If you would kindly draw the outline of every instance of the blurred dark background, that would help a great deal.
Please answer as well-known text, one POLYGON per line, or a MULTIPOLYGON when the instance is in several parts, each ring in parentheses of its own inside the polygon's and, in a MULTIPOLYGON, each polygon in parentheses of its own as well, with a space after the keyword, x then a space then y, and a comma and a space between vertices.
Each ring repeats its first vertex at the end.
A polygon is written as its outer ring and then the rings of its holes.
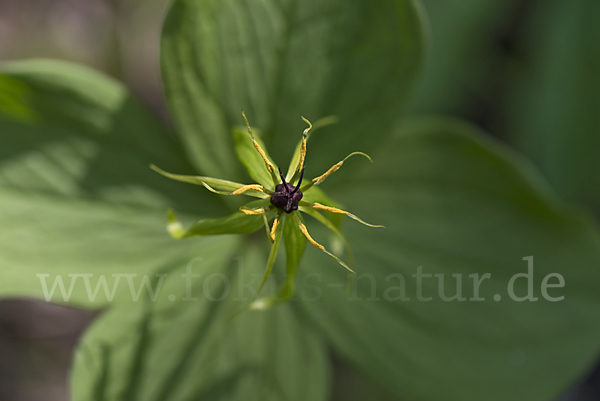
MULTIPOLYGON (((431 50, 421 82, 408 109, 408 114, 444 114, 466 119, 530 158, 564 200, 583 207, 596 216, 600 216, 600 166, 597 155, 600 141, 600 0, 424 0, 431 24, 431 50)), ((169 0, 0 0, 0 61, 27 58, 58 58, 82 63, 103 71, 122 81, 141 99, 168 123, 162 91, 159 63, 159 41, 162 22, 169 0)), ((68 373, 72 351, 80 334, 93 319, 95 314, 30 300, 0 301, 0 401, 68 400, 68 373)), ((386 400, 392 399, 374 388, 349 367, 334 358, 335 374, 332 398, 337 401, 353 399, 386 400)), ((600 373, 598 369, 560 399, 566 401, 600 400, 600 373)))

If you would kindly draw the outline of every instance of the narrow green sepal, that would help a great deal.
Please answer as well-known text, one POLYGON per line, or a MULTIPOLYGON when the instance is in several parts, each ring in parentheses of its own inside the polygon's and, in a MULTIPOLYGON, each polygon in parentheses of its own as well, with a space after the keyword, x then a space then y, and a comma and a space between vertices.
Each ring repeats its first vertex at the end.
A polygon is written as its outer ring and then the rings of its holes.
POLYGON ((251 309, 265 309, 260 307, 262 300, 256 300, 256 299, 262 290, 268 279, 272 270, 278 251, 279 246, 283 235, 284 226, 286 225, 286 219, 282 219, 283 212, 279 210, 278 215, 280 222, 276 229, 275 234, 275 238, 270 251, 266 267, 264 276, 260 286, 257 292, 252 301, 251 301, 241 310, 233 316, 233 318, 237 317, 246 310, 251 309))
MULTIPOLYGON (((174 180, 203 186, 212 192, 220 194, 231 195, 233 191, 243 187, 245 185, 234 182, 210 177, 186 175, 181 175, 169 173, 152 164, 149 166, 153 170, 166 177, 174 180)), ((253 190, 249 190, 243 193, 247 195, 260 198, 268 197, 264 193, 253 190)))
MULTIPOLYGON (((268 188, 274 188, 274 179, 267 169, 264 161, 254 146, 252 141, 245 127, 234 127, 233 131, 235 151, 240 162, 246 169, 250 177, 258 183, 268 188)), ((253 129, 254 138, 263 150, 268 160, 275 166, 277 166, 269 155, 266 148, 259 135, 258 130, 253 129)))
POLYGON ((309 191, 303 192, 303 196, 302 201, 313 203, 320 203, 326 205, 330 205, 335 207, 342 208, 341 204, 331 199, 321 188, 317 187, 311 187, 309 191))
POLYGON ((168 224, 167 225, 167 230, 171 236, 175 239, 180 239, 184 237, 186 233, 186 231, 183 227, 180 221, 177 219, 173 210, 169 209, 167 213, 168 224))
POLYGON ((281 240, 285 224, 285 220, 281 219, 283 212, 279 210, 278 217, 281 221, 275 231, 275 237, 271 249, 267 263, 264 276, 258 291, 257 296, 259 295, 267 280, 272 270, 277 254, 278 250, 281 240))
MULTIPOLYGON (((286 253, 286 279, 276 293, 270 296, 259 299, 251 303, 248 309, 261 310, 266 309, 279 303, 285 302, 291 298, 295 291, 295 278, 297 270, 306 246, 307 240, 298 227, 291 214, 285 214, 285 225, 283 231, 283 236, 286 253)), ((298 215, 299 219, 303 221, 302 216, 298 215)))
MULTIPOLYGON (((168 224, 167 229, 173 238, 178 239, 196 236, 231 234, 251 234, 264 226, 264 219, 262 214, 252 215, 248 215, 238 210, 232 214, 221 218, 200 220, 186 231, 176 217, 171 209, 168 214, 168 224)), ((250 209, 268 206, 268 201, 252 201, 245 206, 250 209)), ((274 213, 272 212, 267 212, 268 215, 274 213)))

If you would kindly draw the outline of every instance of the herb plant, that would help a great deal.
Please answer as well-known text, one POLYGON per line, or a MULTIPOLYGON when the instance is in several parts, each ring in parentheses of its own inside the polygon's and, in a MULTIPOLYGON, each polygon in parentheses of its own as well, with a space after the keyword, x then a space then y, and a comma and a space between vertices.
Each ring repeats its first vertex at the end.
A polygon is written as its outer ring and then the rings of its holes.
POLYGON ((173 120, 173 135, 117 81, 82 66, 47 60, 10 61, 0 66, 0 223, 0 296, 5 297, 36 297, 103 312, 80 340, 72 367, 72 400, 324 400, 329 398, 332 376, 331 353, 346 361, 397 400, 550 400, 582 378, 592 365, 600 347, 599 293, 600 240, 595 224, 587 215, 563 206, 529 162, 468 123, 444 117, 402 118, 402 112, 422 66, 425 50, 424 15, 418 0, 328 0, 310 1, 174 0, 163 29, 161 60, 166 95, 173 120), (328 178, 329 164, 359 150, 373 156, 373 164, 350 163, 328 178), (300 114, 315 122, 335 116, 336 124, 323 124, 306 149, 307 130, 298 147, 298 135, 305 129, 300 114), (340 219, 346 209, 387 228, 376 229, 340 219), (236 196, 220 196, 211 192, 243 193, 267 198, 243 207, 236 196), (295 206, 322 222, 308 234, 295 206), (252 137, 240 123, 240 109, 244 108, 256 128, 252 137), (166 211, 171 207, 169 230, 176 238, 198 234, 202 237, 175 242, 165 229, 166 211), (256 232, 274 217, 281 222, 265 234, 227 235, 256 232), (291 168, 285 176, 274 167, 291 158, 291 168), (285 244, 285 258, 273 256, 281 237, 285 244), (173 179, 204 184, 200 187, 165 179, 148 166, 173 179), (524 275, 513 282, 515 296, 507 296, 507 284, 518 274, 524 275), (353 275, 336 262, 353 259, 353 275), (327 195, 316 186, 327 177, 327 195), (255 301, 264 276, 264 298, 255 301), (562 276, 563 286, 547 278, 562 276), (231 318, 250 303, 252 309, 231 318), (352 244, 353 257, 343 245, 352 244))

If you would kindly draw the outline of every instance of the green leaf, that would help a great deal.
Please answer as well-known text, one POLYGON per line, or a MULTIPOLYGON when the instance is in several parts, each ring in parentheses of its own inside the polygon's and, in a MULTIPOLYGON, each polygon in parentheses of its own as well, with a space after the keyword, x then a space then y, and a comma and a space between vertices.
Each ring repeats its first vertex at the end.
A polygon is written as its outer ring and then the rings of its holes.
MULTIPOLYGON (((225 217, 219 218, 204 219, 199 221, 187 230, 182 230, 182 225, 176 218, 173 211, 169 211, 168 216, 168 229, 173 237, 177 239, 198 236, 204 236, 228 234, 251 234, 264 226, 263 214, 253 215, 248 215, 240 211, 237 211, 225 217)), ((257 201, 248 203, 245 207, 249 209, 253 209, 269 205, 269 201, 257 201)), ((267 212, 268 218, 273 216, 274 212, 267 212)))
MULTIPOLYGON (((355 253, 357 274, 350 294, 344 291, 347 275, 320 253, 308 248, 299 277, 301 304, 311 320, 321 328, 338 352, 399 398, 425 400, 543 401, 557 397, 593 367, 600 347, 600 323, 596 318, 600 305, 597 283, 600 279, 600 239, 595 226, 586 217, 563 208, 530 166, 470 126, 450 120, 428 120, 407 124, 372 158, 375 162, 335 195, 350 208, 370 220, 385 223, 386 229, 371 229, 349 220, 345 234, 355 253), (518 302, 509 297, 508 284, 515 274, 528 273, 529 256, 533 257, 533 295, 539 300, 518 302), (456 274, 461 277, 464 302, 442 300, 439 288, 440 277, 422 278, 422 296, 433 298, 429 301, 419 301, 416 276, 420 267, 423 274, 442 274, 445 297, 456 295, 456 274), (542 281, 550 274, 561 274, 566 284, 561 288, 548 288, 549 297, 565 296, 560 302, 550 302, 541 292, 542 281), (479 279, 488 273, 492 276, 482 281, 476 302, 472 275, 479 279), (401 293, 402 276, 406 293, 401 293)), ((514 295, 522 297, 528 293, 528 281, 522 276, 514 281, 514 295)), ((556 276, 548 282, 557 284, 556 276)))
POLYGON ((27 104, 30 91, 28 87, 17 80, 7 76, 0 75, 0 87, 2 90, 0 93, 0 119, 4 119, 7 118, 31 123, 35 121, 36 116, 27 104))
POLYGON ((508 67, 506 63, 514 63, 515 55, 508 52, 502 41, 509 38, 508 32, 512 32, 516 25, 520 26, 527 17, 537 15, 536 13, 529 14, 528 6, 534 3, 515 0, 423 0, 430 21, 431 33, 430 53, 424 67, 422 76, 415 95, 411 100, 411 111, 420 114, 426 113, 462 115, 478 112, 480 117, 482 109, 487 112, 490 102, 502 95, 501 86, 508 67))
MULTIPOLYGON (((195 163, 207 175, 235 179, 239 174, 233 162, 231 133, 233 127, 244 124, 239 110, 245 109, 253 125, 264 131, 264 141, 277 159, 290 160, 296 142, 306 126, 300 115, 314 122, 323 117, 334 115, 339 118, 339 124, 326 127, 312 141, 307 162, 312 172, 326 169, 331 163, 356 150, 370 152, 387 137, 409 92, 422 60, 424 42, 418 0, 323 0, 318 2, 271 0, 262 2, 205 0, 175 0, 172 5, 163 30, 161 61, 167 96, 177 126, 195 163)), ((341 175, 351 175, 348 168, 341 175)))
MULTIPOLYGON (((233 131, 236 155, 238 159, 246 169, 251 178, 265 187, 274 190, 273 179, 267 169, 263 159, 254 146, 252 141, 245 128, 235 127, 233 131)), ((260 134, 257 130, 253 129, 254 136, 256 141, 261 147, 269 160, 277 170, 277 165, 269 155, 264 143, 260 138, 260 134)))
POLYGON ((212 239, 195 248, 192 244, 173 241, 164 230, 165 212, 171 206, 197 220, 205 214, 224 212, 223 206, 206 190, 165 180, 147 167, 152 162, 174 171, 193 173, 180 149, 169 137, 160 123, 126 92, 120 84, 105 76, 67 63, 37 60, 7 63, 0 66, 0 91, 12 97, 8 113, 4 103, 0 103, 0 224, 2 228, 0 247, 0 297, 29 296, 88 306, 102 306, 112 299, 111 292, 115 289, 114 302, 131 299, 127 276, 117 279, 114 275, 139 275, 132 280, 137 289, 145 276, 154 277, 155 273, 186 260, 198 250, 205 250, 216 258, 223 258, 236 241, 232 239, 212 239), (96 296, 88 296, 87 285, 98 290, 96 296), (62 280, 66 293, 63 298, 58 280, 62 280), (49 294, 54 287, 53 296, 45 297, 44 281, 49 294), (109 294, 105 293, 102 280, 106 280, 109 294), (3 91, 7 84, 13 89, 3 91))
MULTIPOLYGON (((259 274, 264 267, 264 254, 255 250, 246 253, 239 259, 243 266, 243 273, 235 273, 218 265, 203 264, 200 277, 192 279, 189 295, 185 289, 185 281, 179 278, 182 272, 172 272, 180 286, 167 289, 176 300, 168 303, 139 303, 111 310, 99 318, 83 338, 76 354, 71 384, 74 401, 119 400, 172 401, 196 400, 295 401, 326 401, 329 381, 328 354, 320 338, 296 318, 289 304, 263 312, 247 312, 232 320, 228 318, 248 300, 248 293, 241 292, 247 283, 247 277, 259 274)), ((193 269, 190 274, 200 274, 200 269, 193 269)))
POLYGON ((592 0, 575 0, 567 3, 556 1, 534 5, 531 15, 536 16, 528 28, 520 49, 521 53, 527 55, 520 68, 515 70, 507 100, 508 128, 512 141, 530 157, 541 169, 553 186, 564 199, 588 206, 597 214, 600 209, 600 164, 598 160, 600 116, 598 112, 600 108, 600 54, 597 49, 600 38, 600 24, 598 18, 600 11, 600 3, 592 0))

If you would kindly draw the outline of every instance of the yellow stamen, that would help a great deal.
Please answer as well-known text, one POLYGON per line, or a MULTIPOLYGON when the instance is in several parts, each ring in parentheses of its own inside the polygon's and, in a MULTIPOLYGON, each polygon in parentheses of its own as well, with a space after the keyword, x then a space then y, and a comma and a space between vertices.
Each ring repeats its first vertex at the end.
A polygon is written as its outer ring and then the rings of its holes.
POLYGON ((314 203, 312 206, 313 209, 318 210, 323 210, 328 212, 340 214, 349 215, 349 212, 333 207, 323 205, 319 203, 314 203))
POLYGON ((245 214, 248 215, 255 215, 264 214, 265 210, 264 208, 252 209, 248 209, 244 207, 241 207, 239 210, 245 214))
POLYGON ((335 172, 342 166, 344 162, 340 161, 329 169, 327 172, 320 176, 313 179, 312 181, 315 185, 319 185, 321 183, 329 176, 335 172))
POLYGON ((303 137, 300 152, 300 159, 296 169, 296 173, 300 172, 301 171, 304 164, 306 153, 306 141, 307 143, 306 137, 303 137))
POLYGON ((304 166, 304 163, 307 151, 307 142, 309 135, 310 130, 313 128, 311 122, 302 116, 302 120, 310 126, 304 130, 299 152, 299 160, 293 175, 292 177, 288 179, 288 183, 293 183, 298 177, 304 166))
POLYGON ((296 173, 299 173, 302 169, 304 164, 307 148, 307 142, 308 134, 312 128, 312 126, 311 122, 302 116, 301 115, 302 120, 310 126, 303 131, 303 136, 300 153, 300 159, 298 165, 296 169, 296 173))
POLYGON ((250 136, 254 146, 263 159, 265 163, 266 167, 269 172, 273 177, 275 171, 274 167, 268 159, 264 151, 260 146, 256 140, 251 130, 249 123, 243 110, 242 109, 242 114, 245 120, 248 132, 250 136))
POLYGON ((270 235, 273 241, 275 240, 275 234, 277 227, 279 223, 279 219, 280 218, 276 217, 273 223, 271 230, 270 235))
POLYGON ((262 185, 256 184, 248 184, 250 185, 245 185, 236 190, 232 192, 232 195, 239 195, 249 190, 255 190, 259 192, 263 192, 264 193, 262 185))
POLYGON ((266 156, 265 152, 255 140, 253 140, 253 144, 254 146, 265 162, 266 167, 269 172, 272 173, 274 172, 274 167, 270 162, 266 156))
POLYGON ((326 251, 325 250, 324 246, 318 243, 311 237, 306 228, 305 225, 300 222, 298 222, 299 229, 300 229, 303 234, 311 244, 322 251, 326 251))
POLYGON ((313 185, 317 185, 321 184, 324 180, 339 169, 344 163, 347 159, 355 155, 360 155, 365 157, 372 162, 372 159, 366 154, 362 152, 353 152, 347 156, 341 161, 332 166, 329 170, 322 175, 313 179, 311 184, 306 186, 301 190, 305 190, 313 185))
POLYGON ((318 249, 322 251, 333 258, 341 265, 349 271, 355 273, 352 269, 345 264, 342 260, 333 254, 326 250, 324 246, 316 242, 310 235, 307 230, 305 226, 298 217, 294 214, 294 218, 300 230, 310 243, 318 249))

